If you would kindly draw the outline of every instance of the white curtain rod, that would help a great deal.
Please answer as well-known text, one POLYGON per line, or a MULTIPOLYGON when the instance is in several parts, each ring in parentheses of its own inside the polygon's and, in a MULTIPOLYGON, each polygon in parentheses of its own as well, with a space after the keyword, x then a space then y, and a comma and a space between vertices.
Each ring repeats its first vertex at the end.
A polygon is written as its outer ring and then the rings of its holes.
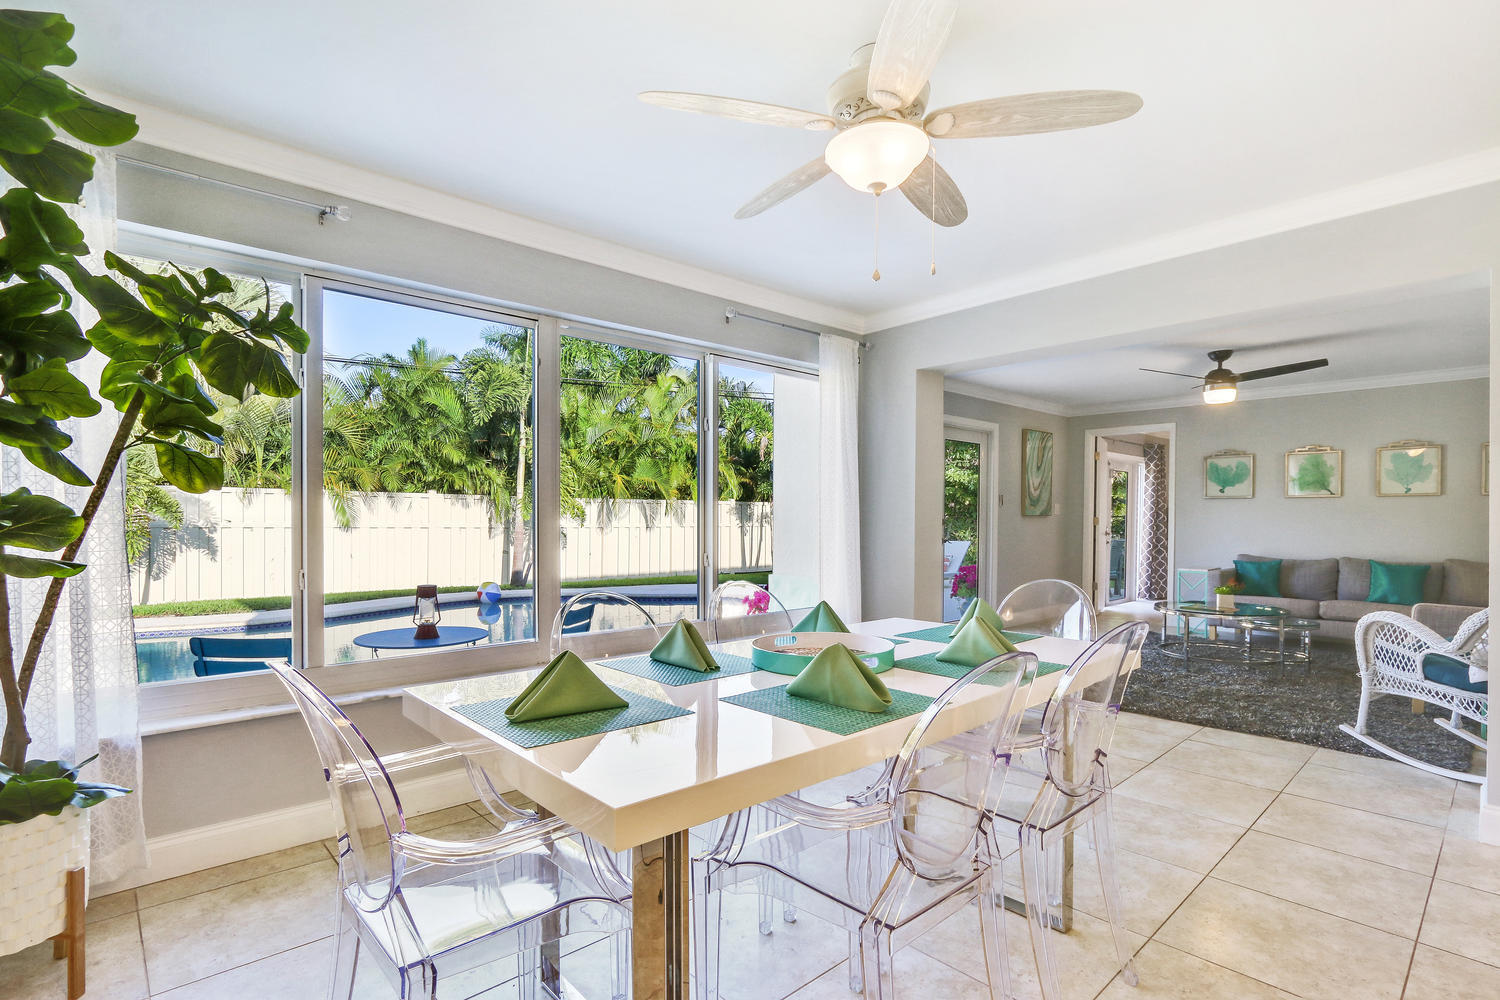
MULTIPOLYGON (((791 324, 771 318, 744 313, 732 307, 727 307, 723 316, 726 324, 736 319, 749 320, 815 336, 823 336, 820 331, 791 324)), ((863 348, 870 346, 861 339, 856 337, 846 337, 853 340, 863 348)), ((847 336, 839 333, 832 333, 836 336, 847 336)))
POLYGON ((151 170, 219 186, 262 197, 318 211, 319 224, 325 224, 329 218, 342 222, 350 219, 350 213, 348 205, 318 203, 256 188, 148 161, 126 156, 116 156, 117 161, 151 170))

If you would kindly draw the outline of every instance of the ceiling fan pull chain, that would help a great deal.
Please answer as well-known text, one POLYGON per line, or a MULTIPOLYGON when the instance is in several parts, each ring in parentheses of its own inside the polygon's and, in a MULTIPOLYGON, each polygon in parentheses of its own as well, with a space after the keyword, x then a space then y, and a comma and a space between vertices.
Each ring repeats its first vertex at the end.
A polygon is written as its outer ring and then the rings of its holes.
POLYGON ((928 158, 931 164, 932 211, 929 217, 930 225, 930 275, 936 276, 935 252, 936 212, 936 189, 937 189, 935 157, 929 149, 928 158))
POLYGON ((875 208, 874 213, 874 269, 872 273, 872 280, 877 281, 881 280, 881 275, 879 269, 879 202, 880 192, 876 192, 874 199, 875 208))

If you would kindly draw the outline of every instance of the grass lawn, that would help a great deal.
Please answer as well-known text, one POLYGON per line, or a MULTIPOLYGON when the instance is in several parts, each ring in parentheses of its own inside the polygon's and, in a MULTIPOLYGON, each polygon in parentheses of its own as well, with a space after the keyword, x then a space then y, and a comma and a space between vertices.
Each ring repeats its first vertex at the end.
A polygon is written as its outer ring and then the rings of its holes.
MULTIPOLYGON (((227 598, 139 605, 132 607, 135 618, 206 615, 289 609, 292 603, 289 596, 271 596, 252 598, 227 598)), ((693 584, 697 577, 690 575, 564 581, 563 586, 572 589, 606 589, 626 586, 680 584, 693 584)), ((414 595, 414 587, 402 590, 360 591, 325 594, 325 605, 414 595)), ((719 583, 734 579, 743 579, 765 587, 769 572, 749 572, 738 574, 720 574, 719 583)), ((474 593, 474 586, 439 586, 439 593, 474 593)), ((529 585, 507 586, 503 589, 528 589, 529 585)))

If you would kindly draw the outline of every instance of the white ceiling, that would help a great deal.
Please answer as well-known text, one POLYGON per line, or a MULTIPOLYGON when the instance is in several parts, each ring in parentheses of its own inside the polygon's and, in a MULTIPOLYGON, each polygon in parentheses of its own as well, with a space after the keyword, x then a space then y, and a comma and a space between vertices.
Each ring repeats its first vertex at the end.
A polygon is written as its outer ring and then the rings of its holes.
POLYGON ((731 4, 662 0, 609 3, 454 0, 266 0, 233 4, 183 0, 58 0, 78 26, 79 64, 67 74, 80 83, 866 317, 868 329, 955 306, 1101 255, 1405 172, 1404 198, 1443 184, 1457 158, 1483 159, 1500 150, 1500 5, 1491 0, 1262 0, 1252 5, 1180 0, 967 0, 932 82, 932 106, 1048 89, 1111 88, 1140 92, 1145 110, 1125 122, 1088 130, 1018 138, 938 142, 938 155, 968 196, 969 222, 937 235, 938 275, 928 276, 928 226, 902 198, 883 201, 881 283, 870 282, 872 202, 830 178, 754 220, 736 221, 731 215, 750 195, 820 152, 818 135, 672 112, 637 102, 640 89, 691 89, 824 110, 824 93, 855 47, 874 38, 883 0, 776 0, 731 4))
POLYGON ((1227 368, 1240 372, 1326 357, 1330 363, 1326 368, 1246 383, 1241 392, 1246 399, 1458 378, 1486 377, 1489 354, 1489 290, 1480 278, 1465 278, 1428 286, 1397 290, 1355 302, 1326 303, 1283 313, 1136 335, 1137 343, 1025 360, 1010 365, 950 374, 947 387, 958 392, 970 391, 1071 414, 1201 403, 1201 396, 1189 380, 1137 370, 1147 368, 1202 375, 1214 367, 1206 352, 1216 349, 1233 349, 1227 368))

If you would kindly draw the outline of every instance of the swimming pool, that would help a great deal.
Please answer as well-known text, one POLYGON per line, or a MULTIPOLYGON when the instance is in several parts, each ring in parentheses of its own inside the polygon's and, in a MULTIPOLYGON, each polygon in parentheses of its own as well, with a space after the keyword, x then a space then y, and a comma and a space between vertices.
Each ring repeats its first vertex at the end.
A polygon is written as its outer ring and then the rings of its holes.
MULTIPOLYGON (((273 637, 291 636, 291 623, 205 628, 150 629, 150 619, 143 619, 137 626, 136 641, 139 683, 193 678, 189 639, 194 635, 273 637)), ((489 637, 482 642, 499 643, 532 639, 537 635, 534 606, 528 598, 481 604, 478 600, 442 603, 442 624, 485 627, 489 637)), ((354 637, 370 632, 411 624, 411 610, 402 608, 325 618, 325 662, 332 664, 372 658, 373 651, 353 645, 354 637)), ((684 603, 678 598, 647 598, 636 598, 651 609, 659 625, 696 614, 696 603, 684 603)), ((616 627, 610 618, 621 610, 608 605, 599 605, 595 628, 616 627)))

